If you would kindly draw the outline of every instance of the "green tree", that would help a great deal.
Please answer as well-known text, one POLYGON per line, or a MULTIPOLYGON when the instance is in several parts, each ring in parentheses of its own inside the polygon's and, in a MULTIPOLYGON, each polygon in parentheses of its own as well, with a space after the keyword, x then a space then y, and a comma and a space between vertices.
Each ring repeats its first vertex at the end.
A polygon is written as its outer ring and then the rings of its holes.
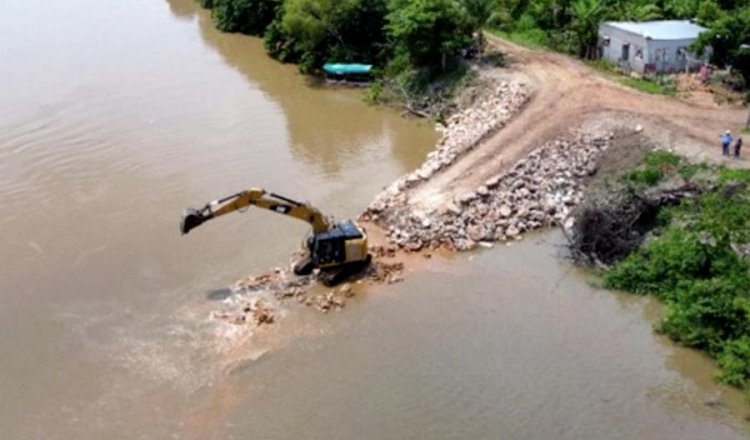
POLYGON ((692 19, 696 17, 697 9, 698 11, 699 0, 665 0, 662 4, 661 10, 662 9, 666 17, 676 19, 692 19))
POLYGON ((568 24, 570 20, 568 14, 571 4, 570 0, 533 0, 529 2, 528 11, 534 18, 535 22, 543 29, 551 31, 557 31, 564 26, 568 24))
POLYGON ((484 51, 485 44, 483 30, 496 15, 499 7, 499 0, 462 0, 462 4, 466 11, 468 20, 474 32, 478 34, 480 58, 484 51))
POLYGON ((733 65, 736 60, 742 64, 742 58, 735 60, 737 56, 744 56, 739 49, 742 43, 750 42, 750 6, 741 9, 728 14, 720 10, 716 15, 712 12, 717 5, 712 2, 703 2, 700 8, 704 8, 704 23, 710 26, 709 31, 702 34, 694 44, 694 49, 700 53, 707 47, 712 47, 712 61, 720 66, 733 65), (704 6, 712 3, 713 6, 704 6))
POLYGON ((505 27, 513 27, 515 21, 519 19, 527 7, 528 3, 524 0, 498 0, 498 7, 495 14, 491 19, 491 23, 497 25, 505 27))
POLYGON ((616 19, 621 20, 634 21, 639 22, 653 20, 657 19, 661 17, 661 11, 659 7, 650 0, 623 0, 619 2, 616 14, 617 14, 616 19))
POLYGON ((440 66, 441 70, 445 71, 448 58, 458 55, 463 47, 471 41, 471 25, 463 8, 455 0, 414 0, 408 1, 398 0, 391 3, 391 11, 387 17, 387 33, 393 44, 396 52, 406 55, 411 63, 418 67, 440 66))
POLYGON ((702 0, 697 8, 696 17, 698 23, 704 26, 712 26, 724 16, 724 12, 714 0, 702 0))
POLYGON ((227 32, 239 32, 252 35, 262 35, 267 27, 274 19, 276 9, 282 0, 200 0, 206 4, 210 3, 213 8, 212 12, 215 19, 217 27, 221 30, 227 32))
POLYGON ((571 12, 572 18, 571 29, 575 32, 575 36, 579 56, 590 59, 594 57, 598 38, 598 31, 599 25, 605 17, 605 6, 603 0, 576 0, 572 3, 571 12))
POLYGON ((285 0, 281 27, 287 38, 294 40, 297 48, 302 52, 303 70, 318 66, 332 58, 338 61, 376 62, 383 56, 385 43, 385 17, 388 11, 386 0, 285 0))

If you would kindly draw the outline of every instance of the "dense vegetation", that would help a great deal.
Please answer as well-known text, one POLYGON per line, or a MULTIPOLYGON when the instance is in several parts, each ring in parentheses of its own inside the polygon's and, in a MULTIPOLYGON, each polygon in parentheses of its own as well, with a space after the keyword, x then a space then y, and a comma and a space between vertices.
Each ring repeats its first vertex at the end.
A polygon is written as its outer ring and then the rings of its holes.
POLYGON ((588 58, 595 57, 599 23, 609 20, 693 19, 710 29, 696 44, 696 51, 710 45, 713 49, 713 62, 721 66, 731 65, 741 78, 738 88, 750 86, 750 49, 742 49, 742 44, 750 44, 750 0, 429 0, 199 0, 202 6, 211 9, 218 28, 230 32, 240 32, 263 37, 269 53, 282 61, 297 63, 305 73, 319 67, 327 61, 372 63, 387 77, 393 78, 406 72, 419 79, 417 86, 460 67, 460 54, 472 42, 472 35, 478 35, 481 48, 481 29, 489 27, 512 39, 588 58))
POLYGON ((746 85, 750 84, 750 49, 741 49, 742 44, 750 44, 750 0, 744 0, 523 0, 498 0, 500 7, 491 21, 509 37, 523 42, 547 47, 588 58, 595 57, 599 23, 607 20, 630 21, 643 21, 657 19, 692 19, 709 29, 696 44, 696 52, 709 44, 713 48, 713 62, 722 67, 730 64, 744 77, 746 85))
POLYGON ((748 259, 750 236, 750 171, 691 165, 674 155, 661 153, 648 156, 645 165, 623 176, 633 191, 642 191, 678 176, 689 179, 700 187, 700 195, 674 206, 662 206, 649 238, 640 248, 618 263, 605 274, 605 286, 640 294, 652 294, 666 303, 665 315, 658 329, 679 343, 706 351, 718 360, 723 382, 750 389, 750 263, 748 259))
POLYGON ((455 65, 455 61, 471 39, 473 33, 486 23, 490 13, 480 7, 486 0, 243 0, 200 0, 202 6, 210 8, 218 28, 225 31, 240 32, 263 37, 269 53, 283 61, 298 63, 303 71, 310 71, 329 61, 370 63, 391 72, 399 72, 411 67, 442 72, 455 65))

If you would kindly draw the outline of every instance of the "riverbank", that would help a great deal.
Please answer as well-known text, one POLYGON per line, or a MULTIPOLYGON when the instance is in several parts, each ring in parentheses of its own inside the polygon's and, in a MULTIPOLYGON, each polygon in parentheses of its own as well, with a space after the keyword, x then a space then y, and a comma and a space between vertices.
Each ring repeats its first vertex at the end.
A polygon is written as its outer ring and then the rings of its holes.
MULTIPOLYGON (((372 245, 389 252, 375 254, 401 258, 400 251, 428 256, 435 251, 466 251, 521 239, 529 231, 563 225, 571 212, 583 200, 583 192, 590 181, 602 174, 615 173, 634 164, 632 150, 640 150, 642 143, 674 150, 698 160, 710 156, 714 136, 708 127, 740 124, 745 115, 741 109, 724 108, 707 113, 698 106, 675 99, 644 95, 603 78, 583 63, 557 54, 531 51, 496 39, 490 39, 493 50, 503 50, 508 60, 507 67, 478 69, 478 79, 457 98, 457 111, 436 128, 442 135, 435 148, 420 166, 385 188, 360 216, 360 220, 378 230, 371 237, 372 245)), ((336 300, 336 291, 324 293, 325 297, 336 300)), ((309 305, 326 304, 321 300, 306 301, 309 305)), ((744 166, 748 162, 738 161, 731 166, 744 166)), ((286 297, 282 288, 274 296, 286 297)))
MULTIPOLYGON (((485 98, 475 101, 480 123, 460 112, 447 123, 442 140, 420 168, 387 187, 369 206, 361 219, 372 221, 384 229, 391 242, 408 251, 442 247, 452 250, 470 250, 480 244, 517 239, 526 231, 560 224, 580 201, 585 181, 607 163, 598 163, 600 157, 614 142, 624 144, 615 150, 631 149, 630 137, 638 135, 663 148, 672 149, 697 160, 722 161, 715 153, 715 127, 738 128, 744 121, 744 108, 705 109, 698 105, 667 97, 644 95, 608 80, 581 62, 558 54, 532 51, 491 37, 491 44, 506 54, 509 67, 488 72, 506 86, 502 91, 489 86, 483 90, 485 98), (462 137, 468 131, 467 143, 453 146, 453 136, 462 137)), ((730 166, 746 166, 747 161, 737 161, 730 166)))
POLYGON ((748 291, 750 284, 750 170, 729 168, 705 163, 694 163, 668 152, 645 149, 644 158, 636 165, 613 174, 589 188, 583 205, 572 213, 568 235, 573 258, 583 265, 595 265, 601 269, 605 287, 644 295, 652 295, 665 303, 665 311, 657 329, 678 343, 707 352, 718 362, 721 381, 746 390, 750 376, 750 328, 748 291))

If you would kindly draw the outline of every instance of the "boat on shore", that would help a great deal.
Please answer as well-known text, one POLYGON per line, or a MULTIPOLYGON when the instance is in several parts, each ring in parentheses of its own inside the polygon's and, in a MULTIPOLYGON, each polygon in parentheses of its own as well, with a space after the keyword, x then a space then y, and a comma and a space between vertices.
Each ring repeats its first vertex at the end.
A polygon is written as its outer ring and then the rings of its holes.
POLYGON ((348 63, 326 63, 323 67, 323 71, 328 82, 337 83, 343 83, 366 84, 372 82, 373 78, 372 71, 373 66, 368 64, 348 63))

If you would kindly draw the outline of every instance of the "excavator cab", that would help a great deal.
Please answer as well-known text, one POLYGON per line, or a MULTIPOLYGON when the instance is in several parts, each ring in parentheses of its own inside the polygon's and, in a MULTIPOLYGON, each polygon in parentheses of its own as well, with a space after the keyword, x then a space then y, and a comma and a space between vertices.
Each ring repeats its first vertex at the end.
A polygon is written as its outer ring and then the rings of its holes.
POLYGON ((332 265, 338 265, 343 263, 363 260, 367 254, 367 250, 365 244, 364 232, 351 220, 345 220, 337 225, 329 231, 320 234, 314 237, 311 254, 316 265, 322 269, 332 265))
POLYGON ((318 275, 319 280, 326 286, 333 286, 356 273, 360 272, 371 263, 371 257, 368 252, 367 237, 364 229, 351 220, 345 220, 335 225, 326 232, 311 235, 307 241, 308 255, 297 262, 294 266, 294 272, 298 275, 310 275, 316 267, 321 270, 318 275))

